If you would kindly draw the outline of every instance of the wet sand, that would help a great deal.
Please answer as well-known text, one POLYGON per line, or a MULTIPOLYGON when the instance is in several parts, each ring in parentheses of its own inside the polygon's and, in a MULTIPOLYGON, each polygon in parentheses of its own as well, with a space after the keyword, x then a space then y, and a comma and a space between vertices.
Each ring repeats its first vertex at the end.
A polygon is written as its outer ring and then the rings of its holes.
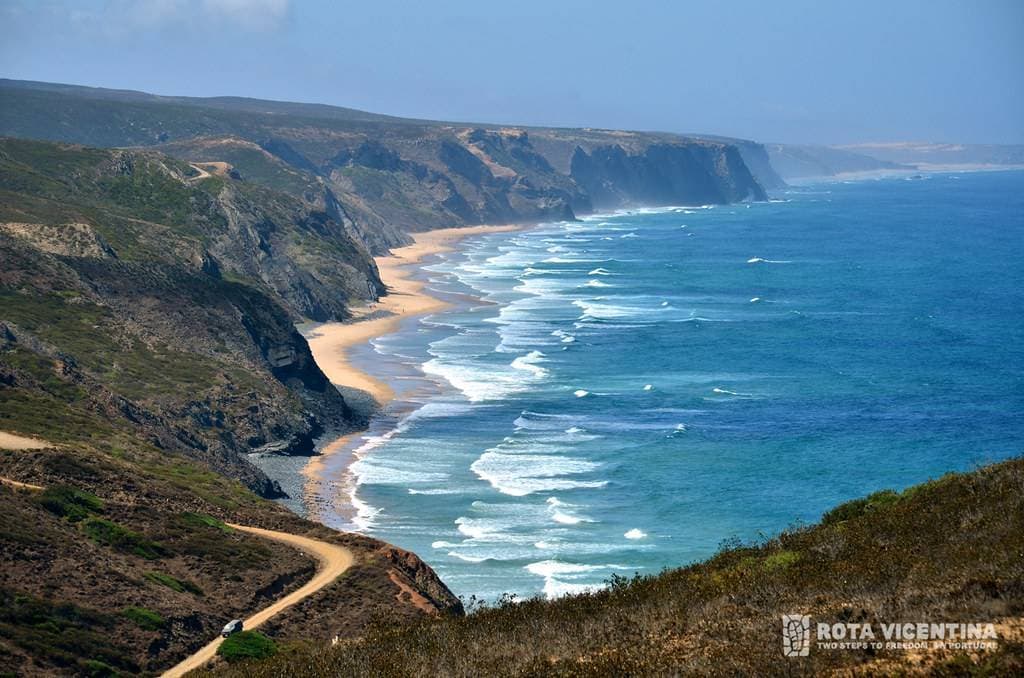
MULTIPOLYGON (((361 390, 372 396, 379 408, 384 408, 394 399, 395 393, 387 383, 353 366, 349 360, 348 349, 397 330, 405 318, 433 313, 447 308, 449 304, 424 292, 425 283, 413 278, 417 265, 428 256, 454 250, 459 241, 469 236, 518 230, 524 226, 504 225, 445 229, 413 234, 414 244, 394 249, 391 255, 375 258, 382 279, 388 289, 388 294, 377 302, 354 310, 354 320, 343 323, 327 323, 310 328, 305 335, 315 360, 331 382, 340 386, 361 390)), ((349 442, 362 432, 352 432, 335 439, 321 449, 321 454, 310 459, 303 472, 307 479, 307 498, 311 498, 310 485, 324 481, 322 475, 326 458, 347 448, 349 442)), ((317 508, 312 501, 307 501, 310 517, 316 519, 317 508)))

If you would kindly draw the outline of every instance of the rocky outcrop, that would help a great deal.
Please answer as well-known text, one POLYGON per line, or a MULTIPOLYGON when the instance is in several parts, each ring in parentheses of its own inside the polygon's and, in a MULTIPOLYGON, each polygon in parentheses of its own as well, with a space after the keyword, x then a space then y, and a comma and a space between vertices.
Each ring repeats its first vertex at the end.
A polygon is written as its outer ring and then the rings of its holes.
POLYGON ((729 140, 738 149, 745 164, 761 186, 767 190, 772 190, 786 188, 787 184, 783 178, 776 170, 772 164, 767 150, 764 144, 746 140, 729 140))

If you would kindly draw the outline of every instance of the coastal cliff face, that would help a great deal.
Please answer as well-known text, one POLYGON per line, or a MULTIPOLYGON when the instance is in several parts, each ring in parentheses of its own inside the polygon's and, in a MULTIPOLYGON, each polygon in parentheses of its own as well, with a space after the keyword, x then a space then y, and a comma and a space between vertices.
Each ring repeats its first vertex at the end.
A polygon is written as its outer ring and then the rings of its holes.
MULTIPOLYGON (((72 403, 105 411, 116 426, 138 430, 139 435, 242 481, 257 492, 271 497, 279 491, 244 455, 265 446, 285 453, 308 452, 325 424, 341 426, 357 424, 343 399, 319 370, 292 320, 303 315, 326 319, 344 317, 347 310, 335 287, 318 277, 321 268, 332 268, 332 249, 345 243, 343 225, 287 196, 251 192, 235 186, 230 178, 202 177, 188 165, 151 153, 96 150, 6 139, 0 143, 0 249, 5 263, 0 278, 5 353, 0 363, 18 387, 45 398, 47 378, 33 368, 59 360, 62 377, 75 386, 72 403)), ((365 250, 349 238, 349 246, 368 260, 365 250)), ((366 269, 377 285, 376 270, 366 269)), ((38 431, 46 437, 61 431, 38 431)))
POLYGON ((767 195, 747 168, 735 146, 701 141, 700 143, 653 144, 637 152, 630 153, 620 145, 599 146, 588 153, 578 146, 571 159, 570 176, 586 190, 596 208, 614 208, 632 205, 664 205, 724 203, 746 200, 765 200, 767 195))
MULTIPOLYGON (((0 105, 0 134, 108 146, 151 146, 186 161, 228 163, 240 185, 259 185, 334 207, 336 218, 375 255, 409 242, 408 233, 437 228, 488 223, 518 223, 571 218, 599 207, 683 203, 706 204, 765 198, 761 181, 776 185, 777 178, 761 163, 755 178, 743 158, 759 159, 763 148, 751 142, 699 139, 670 134, 601 130, 472 126, 401 119, 333 107, 227 98, 196 99, 2 80, 3 101, 0 105)), ((366 267, 360 256, 347 259, 357 272, 366 267)), ((372 276, 366 275, 368 298, 377 293, 372 276)))

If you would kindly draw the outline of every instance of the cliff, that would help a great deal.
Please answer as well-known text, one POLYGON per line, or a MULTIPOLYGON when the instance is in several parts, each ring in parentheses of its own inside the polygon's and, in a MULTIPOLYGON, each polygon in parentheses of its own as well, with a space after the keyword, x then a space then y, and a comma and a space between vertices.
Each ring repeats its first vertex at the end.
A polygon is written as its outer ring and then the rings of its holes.
POLYGON ((578 146, 571 159, 570 175, 588 193, 594 206, 601 209, 643 205, 690 205, 767 199, 765 192, 748 170, 736 147, 708 142, 668 144, 652 144, 635 153, 628 152, 620 145, 599 146, 588 153, 578 146))
MULTIPOLYGON (((150 152, 111 151, 27 141, 0 140, 0 245, 5 265, 0 273, 1 322, 6 323, 4 346, 42 361, 60 360, 63 375, 80 388, 80 397, 92 409, 103 409, 114 423, 242 481, 261 494, 272 495, 278 490, 244 456, 261 446, 298 454, 312 450, 312 439, 326 427, 342 428, 359 423, 321 372, 292 322, 302 316, 324 320, 346 317, 345 294, 383 290, 367 250, 331 214, 282 194, 256 191, 227 176, 203 176, 193 167, 150 152), (363 261, 362 271, 348 265, 351 260, 363 261)), ((6 354, 0 365, 21 374, 28 390, 41 389, 22 363, 7 363, 6 354)))
POLYGON ((408 242, 407 233, 450 226, 566 219, 614 204, 718 203, 765 197, 759 178, 774 183, 776 178, 762 164, 755 179, 743 158, 760 159, 758 144, 691 138, 672 134, 455 124, 402 119, 335 107, 229 98, 201 99, 17 81, 0 81, 0 134, 104 146, 152 146, 185 161, 228 163, 243 182, 256 183, 297 196, 322 195, 325 204, 336 204, 343 220, 374 255, 408 242), (589 158, 573 170, 572 160, 578 147, 589 158))

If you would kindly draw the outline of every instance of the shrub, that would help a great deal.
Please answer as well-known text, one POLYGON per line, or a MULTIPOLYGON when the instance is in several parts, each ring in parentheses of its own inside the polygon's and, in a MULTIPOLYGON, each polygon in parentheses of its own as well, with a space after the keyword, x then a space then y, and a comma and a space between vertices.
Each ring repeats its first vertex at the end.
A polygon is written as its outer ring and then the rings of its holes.
POLYGON ((189 592, 195 595, 202 596, 204 592, 198 586, 191 582, 179 579, 167 574, 156 572, 147 572, 146 578, 156 583, 167 587, 178 592, 189 592))
POLYGON ((200 526, 211 527, 227 533, 234 531, 221 521, 211 516, 203 514, 199 514, 187 512, 182 515, 182 522, 190 526, 200 526))
POLYGON ((886 489, 874 493, 864 498, 853 500, 837 506, 823 515, 821 524, 826 525, 835 524, 858 517, 882 507, 890 505, 900 500, 900 495, 892 490, 886 489))
POLYGON ((248 659, 261 659, 270 657, 277 653, 277 645, 273 640, 258 632, 252 631, 242 631, 226 638, 217 650, 217 654, 232 663, 248 659))
POLYGON ((92 659, 87 659, 80 663, 83 674, 92 678, 104 678, 118 675, 118 672, 111 666, 101 661, 92 659))
POLYGON ((56 515, 67 519, 72 522, 77 522, 83 520, 91 514, 102 511, 103 503, 98 497, 82 490, 67 486, 55 486, 46 489, 40 496, 38 501, 45 509, 56 515))
POLYGON ((788 550, 783 550, 768 556, 764 559, 764 565, 766 569, 773 570, 780 570, 788 568, 799 560, 800 556, 798 553, 788 550))
POLYGON ((121 615, 132 621, 142 629, 154 631, 161 629, 166 626, 166 622, 161 615, 151 610, 140 607, 128 607, 122 611, 121 615))
POLYGON ((84 523, 85 534, 95 542, 111 547, 123 552, 131 553, 149 560, 155 560, 165 553, 164 547, 151 541, 144 536, 106 519, 96 518, 91 518, 84 523))

